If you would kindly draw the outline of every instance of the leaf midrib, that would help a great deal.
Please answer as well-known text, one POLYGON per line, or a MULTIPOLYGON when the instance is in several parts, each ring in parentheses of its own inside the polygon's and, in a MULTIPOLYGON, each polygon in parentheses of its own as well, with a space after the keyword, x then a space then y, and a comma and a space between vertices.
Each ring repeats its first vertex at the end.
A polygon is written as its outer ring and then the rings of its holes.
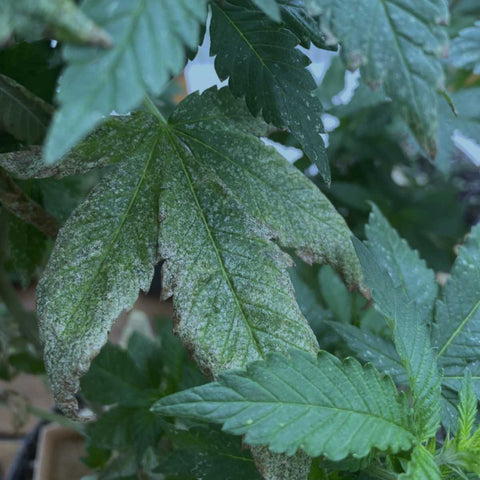
MULTIPOLYGON (((281 192, 276 189, 264 179, 244 165, 240 164, 233 159, 211 145, 206 143, 194 136, 189 134, 179 128, 177 131, 179 135, 189 138, 204 147, 210 150, 219 156, 245 171, 250 176, 268 187, 285 201, 291 204, 315 220, 323 223, 323 219, 319 217, 316 217, 312 211, 304 206, 303 203, 299 204, 294 202, 289 196, 283 196, 281 192)), ((329 228, 340 234, 344 234, 333 224, 329 224, 329 228)), ((265 221, 266 225, 270 222, 265 221)))
MULTIPOLYGON (((415 434, 409 430, 406 426, 398 423, 391 419, 388 419, 372 412, 359 411, 351 409, 332 406, 327 406, 310 403, 292 402, 278 401, 278 402, 262 400, 238 400, 229 402, 225 400, 214 401, 210 400, 206 400, 202 398, 202 405, 208 404, 222 406, 226 404, 239 408, 242 407, 247 408, 258 405, 276 407, 298 407, 302 409, 321 409, 348 414, 353 414, 361 416, 370 417, 392 425, 404 431, 415 438, 415 434)), ((162 405, 158 408, 153 407, 153 411, 157 413, 163 409, 187 408, 192 406, 192 402, 170 404, 168 405, 162 405)), ((190 414, 186 413, 181 416, 193 418, 199 418, 194 414, 190 414)), ((233 418, 237 415, 236 413, 227 418, 233 418)), ((198 403, 193 401, 193 404, 198 403)))
POLYGON ((175 138, 171 132, 167 130, 167 134, 169 135, 171 144, 175 151, 176 155, 179 160, 185 177, 188 183, 188 185, 203 224, 211 243, 218 261, 223 276, 231 293, 246 328, 251 342, 255 347, 261 358, 265 360, 265 353, 264 353, 260 343, 256 337, 250 324, 247 316, 243 309, 240 301, 237 295, 220 253, 217 243, 212 233, 197 195, 193 182, 181 155, 178 150, 175 138))
POLYGON ((439 351, 436 358, 440 358, 447 349, 451 344, 456 337, 462 332, 463 328, 470 320, 475 313, 480 307, 480 298, 467 315, 457 327, 439 351))

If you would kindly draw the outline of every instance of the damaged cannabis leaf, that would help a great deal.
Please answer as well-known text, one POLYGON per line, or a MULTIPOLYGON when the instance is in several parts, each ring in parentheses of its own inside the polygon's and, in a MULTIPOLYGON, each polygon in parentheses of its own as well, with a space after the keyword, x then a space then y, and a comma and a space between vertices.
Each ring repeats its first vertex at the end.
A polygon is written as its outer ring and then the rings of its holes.
MULTIPOLYGON (((287 351, 292 347, 314 353, 317 349, 316 339, 297 306, 287 271, 291 261, 270 239, 277 237, 280 245, 296 249, 299 255, 312 262, 328 262, 341 273, 352 288, 360 286, 360 270, 343 220, 317 188, 273 149, 264 145, 254 134, 263 134, 266 125, 253 119, 241 100, 235 100, 227 90, 212 89, 201 95, 192 95, 179 105, 168 124, 163 124, 150 114, 135 114, 111 128, 131 128, 133 141, 126 158, 118 163, 115 171, 104 179, 78 208, 62 229, 38 291, 39 311, 47 365, 57 402, 71 413, 76 406, 72 396, 78 388, 78 379, 88 368, 89 362, 106 340, 111 325, 123 308, 131 308, 139 289, 147 290, 157 259, 164 258, 163 279, 166 295, 173 294, 178 321, 175 329, 203 370, 214 375, 228 368, 244 366, 248 361, 265 358, 268 351, 287 351), (295 221, 299 229, 290 228, 295 221)), ((93 137, 101 151, 104 147, 101 135, 93 137)))

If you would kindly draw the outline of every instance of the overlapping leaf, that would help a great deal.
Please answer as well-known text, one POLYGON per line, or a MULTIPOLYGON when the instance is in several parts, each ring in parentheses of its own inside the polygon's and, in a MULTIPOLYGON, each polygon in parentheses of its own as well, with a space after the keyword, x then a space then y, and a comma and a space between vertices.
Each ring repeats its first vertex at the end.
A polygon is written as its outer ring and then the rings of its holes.
POLYGON ((366 229, 367 245, 375 254, 377 261, 382 268, 386 269, 395 286, 400 288, 406 293, 408 298, 416 303, 419 311, 420 320, 431 323, 432 312, 438 291, 438 285, 433 271, 427 268, 425 261, 419 258, 418 252, 411 249, 405 240, 400 237, 397 232, 393 229, 377 207, 373 205, 366 229))
POLYGON ((392 343, 381 337, 373 334, 349 324, 342 324, 338 322, 331 322, 327 323, 334 329, 347 344, 350 350, 355 353, 355 357, 365 362, 371 363, 381 372, 387 374, 393 378, 396 384, 401 385, 408 385, 409 381, 402 363, 392 343))
POLYGON ((422 445, 417 445, 412 452, 412 456, 407 466, 407 472, 398 476, 399 480, 441 480, 442 477, 440 469, 433 455, 422 445))
POLYGON ((58 97, 60 108, 55 117, 47 139, 45 150, 46 161, 51 163, 57 160, 113 110, 124 114, 137 106, 148 92, 158 95, 172 75, 180 73, 186 63, 185 48, 195 49, 198 45, 201 27, 206 17, 207 0, 173 0, 165 1, 121 0, 112 4, 107 0, 86 0, 83 5, 83 10, 112 36, 114 46, 108 50, 88 49, 70 46, 63 52, 68 65, 64 72, 58 97))
POLYGON ((45 360, 56 402, 65 411, 75 415, 76 403, 73 394, 78 388, 78 378, 87 371, 91 360, 105 343, 110 326, 123 309, 131 308, 138 295, 139 289, 148 290, 157 256, 159 173, 159 147, 161 135, 148 115, 131 117, 131 126, 133 130, 144 128, 145 135, 136 145, 136 151, 110 175, 94 188, 85 201, 75 211, 60 232, 52 255, 37 290, 40 326, 45 348, 45 360))
POLYGON ((248 0, 229 0, 221 3, 212 3, 211 42, 211 54, 216 55, 215 66, 217 73, 222 80, 229 77, 229 87, 235 96, 244 96, 251 112, 255 115, 261 111, 266 121, 278 127, 287 127, 299 142, 311 160, 316 163, 322 175, 327 182, 330 178, 329 167, 322 138, 323 128, 321 119, 322 107, 318 98, 310 93, 316 86, 312 76, 305 68, 310 60, 295 47, 301 42, 308 45, 308 37, 318 43, 320 34, 312 37, 305 28, 306 22, 298 22, 302 17, 298 10, 294 10, 296 2, 281 2, 282 17, 290 29, 269 19, 248 0))
POLYGON ((0 128, 6 131, 19 140, 25 141, 31 143, 39 143, 42 141, 47 129, 53 110, 51 106, 41 99, 31 93, 21 85, 14 80, 4 75, 0 75, 0 128))
POLYGON ((256 469, 252 457, 246 448, 242 449, 240 440, 224 433, 215 428, 197 427, 188 431, 182 430, 176 430, 172 432, 167 432, 168 437, 173 443, 175 450, 161 460, 155 471, 165 474, 170 478, 184 478, 184 476, 214 480, 260 480, 260 475, 256 469))
POLYGON ((450 55, 452 64, 457 67, 473 70, 473 73, 480 74, 480 21, 475 23, 475 26, 466 28, 460 32, 458 37, 453 40, 451 47, 450 55))
POLYGON ((362 368, 356 360, 351 359, 342 364, 339 360, 326 352, 321 352, 317 358, 304 352, 290 351, 290 359, 280 354, 269 354, 265 362, 254 362, 249 364, 246 371, 226 372, 220 376, 219 381, 165 397, 154 405, 153 410, 162 415, 176 415, 221 423, 225 431, 239 435, 245 434, 245 442, 252 445, 268 445, 272 451, 291 454, 300 448, 311 456, 323 455, 332 460, 340 460, 351 454, 360 457, 367 455, 372 448, 396 451, 410 448, 415 438, 405 397, 399 395, 392 381, 387 377, 382 378, 372 366, 362 368))
POLYGON ((318 347, 314 336, 296 303, 287 270, 292 261, 270 240, 275 237, 281 245, 297 249, 299 254, 310 261, 329 262, 340 271, 353 287, 360 285, 359 264, 348 238, 348 228, 341 217, 315 186, 276 152, 251 134, 264 131, 265 125, 250 115, 243 102, 235 100, 227 90, 212 89, 202 95, 194 94, 179 105, 168 124, 161 124, 149 114, 131 115, 121 124, 121 128, 131 128, 131 146, 115 171, 99 184, 63 228, 39 290, 39 310, 46 347, 47 365, 58 402, 67 410, 74 407, 72 396, 78 385, 78 378, 104 342, 111 323, 122 310, 131 306, 140 288, 147 289, 157 257, 155 248, 158 240, 159 255, 165 259, 163 267, 165 295, 173 294, 177 317, 176 330, 203 370, 215 375, 227 368, 244 366, 247 361, 264 358, 268 351, 287 351, 291 347, 315 353, 318 347), (159 237, 157 233, 158 202, 160 206, 159 237))
POLYGON ((420 144, 433 159, 437 151, 437 105, 436 90, 443 88, 443 70, 437 57, 446 50, 447 36, 440 24, 448 22, 448 4, 443 0, 423 0, 415 2, 410 0, 364 0, 353 3, 340 0, 309 0, 310 6, 323 14, 326 24, 342 46, 342 55, 349 69, 361 68, 362 77, 373 87, 383 85, 386 93, 393 101, 398 112, 404 117, 420 144))
POLYGON ((442 291, 441 297, 437 302, 435 320, 432 336, 433 345, 436 347, 439 365, 445 370, 444 377, 444 383, 455 390, 459 391, 465 367, 469 367, 473 378, 477 395, 480 395, 480 363, 478 359, 478 347, 480 336, 480 226, 474 226, 465 243, 460 249, 459 254, 452 269, 450 277, 442 291))
MULTIPOLYGON (((393 331, 393 339, 396 350, 407 373, 413 394, 416 417, 416 422, 419 436, 424 439, 434 436, 439 426, 440 418, 440 378, 434 353, 431 345, 430 334, 426 318, 422 318, 422 306, 417 304, 415 298, 411 298, 406 288, 392 279, 385 265, 390 265, 389 258, 384 256, 385 250, 375 246, 383 244, 382 237, 386 234, 393 239, 393 235, 387 222, 383 222, 383 227, 377 230, 370 228, 368 232, 369 237, 370 249, 355 239, 355 246, 364 272, 366 284, 371 288, 373 298, 377 306, 389 323, 393 331)), ((409 254, 417 265, 424 267, 420 262, 417 255, 409 254)), ((375 224, 378 220, 379 211, 371 216, 371 223, 375 224)), ((402 249, 406 255, 407 244, 403 244, 402 249)), ((399 273, 392 269, 394 275, 399 273)))

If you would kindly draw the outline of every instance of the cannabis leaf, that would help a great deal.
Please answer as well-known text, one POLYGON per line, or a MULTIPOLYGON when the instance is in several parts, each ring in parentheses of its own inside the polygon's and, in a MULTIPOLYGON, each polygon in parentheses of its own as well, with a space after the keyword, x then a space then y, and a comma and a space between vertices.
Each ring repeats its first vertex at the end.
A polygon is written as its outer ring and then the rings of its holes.
POLYGON ((14 80, 4 75, 0 75, 0 128, 6 131, 18 139, 24 141, 31 143, 39 143, 42 141, 46 131, 53 111, 52 107, 44 101, 31 93, 21 85, 14 80))
POLYGON ((153 411, 162 415, 175 415, 221 423, 225 431, 238 435, 245 434, 245 442, 251 445, 268 445, 271 451, 291 454, 301 447, 309 456, 323 455, 332 460, 340 460, 351 454, 360 457, 367 455, 372 448, 383 450, 388 448, 395 451, 408 449, 414 441, 410 416, 405 397, 398 394, 392 381, 387 377, 382 377, 371 365, 364 368, 354 359, 348 359, 343 364, 335 357, 323 351, 316 357, 301 351, 290 351, 290 358, 277 353, 268 354, 266 360, 247 364, 247 371, 230 371, 219 376, 219 381, 162 398, 152 407, 153 411))
POLYGON ((470 368, 475 385, 476 393, 480 396, 480 363, 478 359, 478 344, 480 337, 480 285, 478 281, 480 274, 480 226, 474 226, 465 243, 460 249, 458 256, 451 271, 451 275, 441 293, 441 298, 437 301, 435 320, 432 333, 432 341, 437 350, 439 366, 444 369, 444 383, 451 388, 458 391, 460 388, 463 371, 466 367, 470 368))
POLYGON ((14 33, 29 40, 40 38, 46 33, 53 34, 58 40, 76 43, 106 47, 111 45, 110 36, 100 28, 70 0, 4 0, 0 6, 0 47, 14 33))
POLYGON ((147 2, 140 0, 112 3, 107 0, 86 0, 83 5, 83 10, 112 36, 114 46, 108 50, 88 49, 70 46, 65 49, 64 56, 68 65, 62 76, 58 97, 60 108, 56 114, 46 142, 45 157, 47 163, 53 163, 66 153, 75 143, 81 139, 110 112, 126 113, 139 104, 147 92, 158 96, 172 75, 180 73, 186 63, 185 48, 197 49, 202 25, 207 15, 207 0, 164 2, 159 0, 147 2))
MULTIPOLYGON (((272 148, 266 146, 252 133, 264 132, 265 123, 251 117, 242 100, 235 100, 227 90, 211 89, 202 95, 192 94, 178 106, 167 125, 149 114, 134 114, 123 121, 121 128, 130 128, 130 147, 125 152, 113 151, 112 157, 128 155, 94 190, 68 221, 62 230, 38 291, 39 314, 46 347, 46 361, 57 402, 72 414, 75 407, 72 396, 78 387, 78 377, 83 374, 103 343, 112 322, 124 308, 131 308, 139 289, 148 288, 158 253, 163 259, 163 284, 166 296, 173 294, 177 318, 176 331, 203 370, 215 375, 227 368, 244 366, 247 361, 264 358, 268 351, 286 351, 292 347, 311 352, 317 351, 317 342, 295 301, 293 290, 286 270, 292 260, 270 240, 275 237, 282 246, 294 248, 305 260, 327 262, 342 272, 351 287, 360 287, 360 267, 348 238, 348 229, 343 219, 314 185, 272 148)), ((94 142, 88 146, 97 153, 94 142)), ((95 138, 101 145, 103 136, 95 138)))
POLYGON ((438 292, 438 285, 433 271, 427 268, 425 261, 420 258, 418 252, 411 249, 405 240, 401 238, 398 234, 389 224, 376 205, 372 205, 369 221, 366 226, 367 246, 373 251, 380 266, 387 271, 395 286, 400 288, 407 294, 408 298, 417 304, 421 320, 430 323, 434 305, 438 292))
POLYGON ((435 460, 434 456, 422 445, 417 445, 414 449, 410 460, 407 466, 407 472, 398 476, 399 480, 440 480, 442 477, 439 467, 435 460))
POLYGON ((399 358, 394 346, 390 341, 349 324, 342 324, 338 322, 328 322, 329 326, 335 330, 347 344, 350 350, 355 353, 355 356, 364 362, 371 362, 381 372, 391 376, 397 385, 408 385, 409 381, 402 363, 399 358))
POLYGON ((473 70, 473 73, 480 74, 480 21, 477 21, 474 26, 463 29, 453 41, 451 47, 450 55, 452 64, 457 67, 473 70))
MULTIPOLYGON (((308 46, 305 37, 305 22, 299 22, 300 13, 293 14, 295 2, 286 2, 280 3, 285 26, 268 19, 248 0, 229 0, 221 3, 212 3, 211 40, 211 54, 216 55, 215 66, 218 76, 223 80, 229 78, 229 87, 235 96, 244 96, 251 112, 255 115, 261 111, 266 121, 278 127, 287 127, 299 142, 311 160, 316 163, 324 179, 328 182, 330 178, 329 167, 322 136, 323 130, 321 117, 322 109, 320 101, 311 93, 315 86, 313 78, 305 67, 310 63, 307 57, 296 48, 299 43, 308 46)), ((319 35, 309 37, 317 44, 322 41, 319 35)))
MULTIPOLYGON (((391 258, 385 256, 386 250, 378 246, 383 244, 382 237, 385 233, 389 233, 390 238, 396 238, 387 222, 383 219, 381 229, 368 228, 368 248, 355 238, 354 244, 364 272, 366 284, 371 288, 373 298, 378 308, 385 317, 393 331, 393 340, 398 354, 407 372, 413 394, 416 417, 416 424, 419 430, 419 436, 424 439, 434 436, 438 428, 440 419, 440 380, 435 357, 430 340, 430 333, 426 319, 422 317, 423 306, 417 304, 416 298, 411 298, 402 283, 398 284, 398 278, 393 279, 385 265, 391 265, 391 258)), ((378 221, 379 211, 375 211, 370 218, 369 225, 375 225, 378 221)), ((419 266, 425 267, 419 261, 418 256, 410 254, 411 259, 419 266)), ((402 251, 407 254, 407 246, 403 243, 402 251)), ((390 268, 395 276, 399 273, 390 268)))
POLYGON ((414 132, 417 139, 428 155, 434 158, 437 151, 437 105, 436 90, 443 88, 443 72, 438 56, 445 51, 448 39, 445 30, 438 25, 448 21, 448 4, 442 0, 423 0, 413 3, 396 0, 364 0, 353 3, 340 0, 309 0, 310 7, 322 13, 325 25, 331 30, 332 37, 338 38, 342 48, 341 54, 348 68, 353 70, 360 67, 362 78, 374 88, 383 85, 386 93, 392 100, 396 108, 414 132))
POLYGON ((161 459, 156 471, 162 473, 170 478, 185 477, 206 478, 210 480, 260 480, 260 475, 256 469, 252 458, 247 449, 241 448, 241 444, 239 439, 223 433, 216 428, 202 426, 187 430, 176 429, 171 432, 167 430, 167 435, 176 449, 167 456, 161 459))
POLYGON ((145 129, 143 137, 135 146, 135 152, 114 171, 95 187, 84 202, 77 208, 60 232, 49 262, 37 290, 41 334, 45 343, 44 356, 52 387, 57 403, 64 411, 74 415, 76 411, 76 401, 72 395, 78 388, 78 378, 87 371, 91 360, 105 343, 110 326, 123 309, 131 308, 138 295, 139 289, 148 290, 157 256, 159 173, 159 148, 161 137, 150 116, 131 116, 131 129, 136 130, 145 129))

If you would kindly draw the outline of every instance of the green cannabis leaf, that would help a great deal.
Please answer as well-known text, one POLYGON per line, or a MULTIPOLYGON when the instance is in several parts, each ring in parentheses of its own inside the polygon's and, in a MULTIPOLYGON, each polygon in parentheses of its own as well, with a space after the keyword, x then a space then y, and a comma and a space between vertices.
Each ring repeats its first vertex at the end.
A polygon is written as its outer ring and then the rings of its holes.
POLYGON ((422 445, 417 445, 414 449, 410 460, 408 463, 406 473, 402 474, 398 476, 399 480, 440 480, 442 477, 440 469, 433 455, 422 445))
POLYGON ((221 3, 212 3, 211 44, 211 54, 216 56, 215 65, 218 76, 223 80, 229 78, 229 87, 235 96, 245 96, 246 102, 251 112, 255 115, 260 111, 267 122, 290 130, 310 158, 318 167, 325 180, 330 181, 330 171, 322 137, 323 129, 321 117, 322 107, 318 98, 312 94, 315 84, 312 75, 304 68, 310 63, 307 57, 296 48, 299 43, 308 47, 311 40, 315 45, 325 46, 323 37, 313 29, 312 24, 307 24, 299 12, 294 10, 295 2, 279 2, 285 26, 268 19, 248 0, 229 0, 221 3), (312 31, 316 35, 307 34, 312 31))
POLYGON ((108 50, 88 49, 70 46, 65 49, 64 56, 68 65, 62 76, 58 99, 60 107, 54 118, 45 147, 45 158, 47 163, 55 162, 80 140, 107 115, 113 111, 127 113, 141 102, 146 93, 160 94, 171 76, 179 74, 186 62, 185 48, 197 49, 202 25, 207 16, 206 0, 191 2, 187 0, 166 3, 158 0, 149 2, 140 1, 111 3, 107 0, 86 0, 83 5, 83 10, 112 36, 114 46, 108 50))
POLYGON ((454 66, 471 70, 476 74, 480 74, 480 20, 474 26, 463 29, 453 41, 451 45, 450 58, 451 56, 451 62, 454 66))
POLYGON ((476 226, 472 230, 465 243, 460 249, 458 256, 451 271, 451 275, 441 293, 441 297, 437 300, 435 320, 432 332, 432 341, 437 351, 439 366, 444 369, 444 383, 451 388, 458 391, 460 387, 464 369, 469 368, 473 377, 477 395, 480 395, 480 372, 477 351, 480 334, 480 288, 478 282, 478 277, 480 273, 480 227, 476 226))
POLYGON ((438 291, 438 285, 433 271, 427 268, 425 261, 420 258, 418 252, 411 249, 405 240, 401 238, 398 234, 389 224, 376 205, 372 205, 372 209, 366 229, 367 245, 369 249, 375 252, 376 259, 381 267, 387 271, 395 286, 404 291, 410 300, 416 302, 419 312, 420 318, 424 321, 431 323, 433 310, 438 291))
MULTIPOLYGON (((370 227, 367 231, 368 241, 366 245, 355 239, 355 247, 363 268, 366 283, 370 288, 377 307, 385 317, 393 331, 393 339, 396 350, 407 373, 413 394, 416 423, 420 438, 427 439, 435 435, 440 423, 440 378, 434 353, 431 343, 427 319, 422 313, 431 309, 432 294, 426 295, 426 301, 418 294, 418 290, 408 291, 395 267, 395 256, 386 250, 384 240, 389 238, 397 243, 400 248, 397 253, 407 254, 413 267, 419 269, 427 279, 433 280, 431 274, 415 253, 409 251, 407 244, 401 241, 381 217, 380 211, 375 209, 370 216, 370 227)), ((431 284, 430 291, 435 290, 431 284)))
POLYGON ((175 415, 221 423, 225 431, 238 435, 245 434, 245 442, 251 445, 268 445, 273 452, 285 452, 290 455, 300 448, 311 456, 323 455, 332 460, 340 460, 351 454, 360 457, 367 455, 372 448, 395 451, 409 449, 415 440, 406 398, 398 394, 392 381, 387 377, 382 378, 371 365, 363 368, 353 359, 348 359, 343 364, 335 357, 323 351, 316 357, 300 351, 290 351, 290 358, 277 353, 269 354, 265 360, 247 364, 247 371, 234 371, 221 374, 217 382, 175 394, 160 400, 152 407, 154 412, 168 416, 175 415))
POLYGON ((362 0, 353 4, 340 0, 309 0, 310 8, 322 13, 325 25, 331 32, 331 36, 339 41, 342 47, 341 55, 349 69, 354 70, 360 67, 362 78, 375 89, 382 85, 387 95, 391 98, 397 110, 403 117, 411 128, 420 144, 431 158, 435 158, 437 151, 437 100, 436 91, 443 88, 444 77, 442 67, 438 57, 446 51, 448 39, 445 29, 439 26, 448 22, 449 15, 447 2, 443 0, 423 0, 413 3, 394 0, 362 0))
POLYGON ((207 478, 211 480, 257 480, 261 478, 248 451, 241 448, 239 439, 223 433, 216 428, 201 426, 186 431, 177 429, 171 432, 167 431, 168 438, 172 441, 176 450, 161 460, 156 470, 166 475, 170 478, 176 478, 185 476, 199 478, 207 478))

